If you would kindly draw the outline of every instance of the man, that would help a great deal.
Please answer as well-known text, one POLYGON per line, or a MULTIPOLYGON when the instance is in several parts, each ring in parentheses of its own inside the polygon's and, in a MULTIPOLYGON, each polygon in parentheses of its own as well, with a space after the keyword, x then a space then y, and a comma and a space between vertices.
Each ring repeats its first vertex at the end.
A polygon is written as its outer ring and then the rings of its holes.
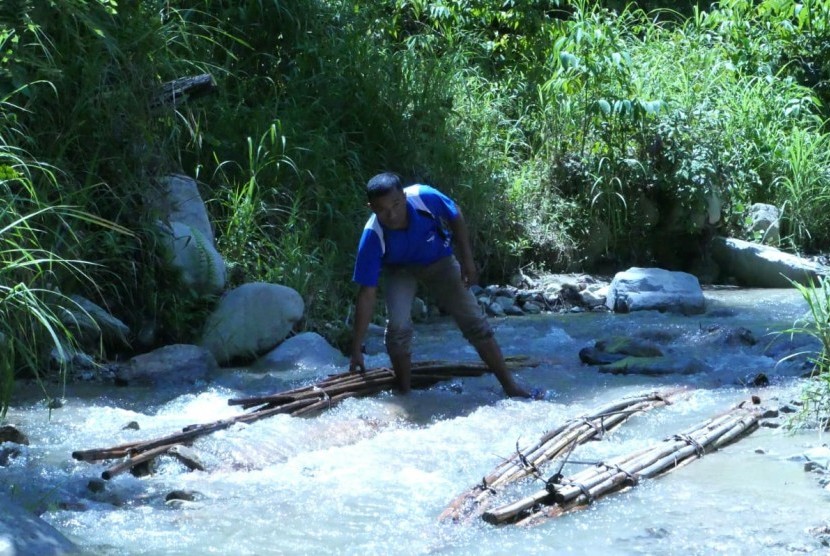
POLYGON ((365 371, 362 345, 376 302, 378 283, 382 270, 386 279, 385 290, 388 318, 384 342, 402 394, 410 391, 412 326, 411 305, 415 295, 418 281, 423 282, 442 309, 453 317, 465 338, 475 347, 482 360, 494 373, 508 396, 529 397, 530 393, 515 383, 506 365, 500 348, 483 312, 468 287, 476 281, 477 275, 466 225, 461 211, 452 200, 434 188, 424 185, 413 185, 404 189, 401 180, 396 174, 387 172, 375 176, 367 183, 367 197, 373 214, 366 223, 359 243, 353 279, 359 284, 351 350, 350 371, 365 371), (453 255, 452 238, 458 250, 458 259, 453 255))

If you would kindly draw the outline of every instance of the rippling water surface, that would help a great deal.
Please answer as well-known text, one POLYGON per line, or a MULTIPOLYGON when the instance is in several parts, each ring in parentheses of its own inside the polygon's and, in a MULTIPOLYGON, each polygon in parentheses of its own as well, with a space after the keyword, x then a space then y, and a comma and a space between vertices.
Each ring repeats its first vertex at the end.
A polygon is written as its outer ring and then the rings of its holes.
MULTIPOLYGON (((815 432, 790 433, 764 427, 744 439, 665 476, 599 500, 587 508, 530 528, 439 522, 438 517, 454 497, 478 482, 519 446, 534 444, 544 432, 622 396, 683 386, 688 392, 674 404, 635 417, 601 441, 578 447, 572 459, 596 461, 647 447, 727 409, 755 393, 771 406, 800 397, 802 361, 777 364, 776 358, 764 355, 775 335, 805 313, 806 305, 796 292, 780 290, 707 290, 707 314, 690 318, 646 312, 627 315, 576 314, 513 318, 494 321, 505 354, 529 355, 541 364, 517 372, 520 382, 554 392, 546 401, 505 400, 494 376, 453 380, 405 397, 388 394, 348 401, 312 419, 278 416, 202 437, 193 446, 209 470, 191 473, 174 460, 163 459, 155 475, 141 479, 125 473, 107 482, 103 491, 94 494, 87 487, 108 465, 73 461, 71 452, 171 434, 188 425, 213 421, 242 412, 226 399, 282 389, 343 369, 295 369, 271 376, 229 372, 211 383, 185 391, 160 393, 76 386, 69 388, 65 406, 49 414, 36 402, 12 407, 7 420, 27 432, 32 444, 2 472, 13 498, 33 509, 90 554, 552 554, 787 554, 822 550, 808 529, 824 524, 830 515, 828 495, 795 457, 823 442, 815 432), (598 339, 618 334, 662 338, 669 354, 703 359, 714 371, 700 375, 660 377, 612 376, 580 364, 577 353, 598 339), (749 328, 760 341, 753 347, 715 344, 705 332, 712 325, 749 328), (165 496, 175 488, 197 492, 194 502, 166 503, 165 496), (772 383, 764 389, 741 386, 762 371, 772 383), (123 430, 129 421, 139 422, 140 430, 123 430)), ((476 360, 474 354, 450 323, 433 323, 418 328, 415 351, 418 359, 476 360)), ((540 482, 529 480, 501 491, 496 502, 508 502, 542 487, 540 482)), ((369 358, 368 366, 387 365, 385 356, 369 358)), ((584 469, 584 464, 567 464, 565 475, 584 469)))

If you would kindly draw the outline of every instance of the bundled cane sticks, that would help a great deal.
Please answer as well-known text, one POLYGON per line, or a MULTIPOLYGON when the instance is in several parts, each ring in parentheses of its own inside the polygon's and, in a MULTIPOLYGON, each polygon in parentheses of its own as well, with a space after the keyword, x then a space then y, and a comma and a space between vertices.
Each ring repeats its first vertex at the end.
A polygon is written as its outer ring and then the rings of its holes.
MULTIPOLYGON (((71 454, 74 459, 90 462, 127 458, 102 472, 102 478, 107 480, 153 458, 169 453, 173 447, 192 443, 195 439, 227 428, 237 423, 251 423, 261 419, 281 414, 296 416, 308 415, 331 408, 344 399, 372 395, 392 388, 396 385, 394 371, 385 367, 380 367, 361 373, 342 373, 328 377, 314 384, 269 395, 228 400, 228 405, 240 405, 245 409, 256 408, 246 413, 210 423, 187 426, 179 432, 151 440, 127 443, 107 448, 75 451, 71 454)), ((484 364, 434 361, 413 362, 411 381, 413 389, 426 388, 438 382, 457 377, 473 377, 482 375, 490 372, 484 364)), ((506 358, 507 366, 512 368, 533 366, 537 364, 522 355, 506 358)))
POLYGON ((484 512, 482 518, 489 523, 496 524, 514 523, 521 525, 532 525, 548 518, 557 517, 567 512, 584 507, 598 498, 636 485, 640 479, 660 476, 735 441, 757 429, 762 412, 759 407, 743 402, 734 408, 691 429, 672 436, 652 448, 641 450, 603 462, 569 477, 553 476, 546 481, 546 487, 518 501, 484 512))
POLYGON ((492 498, 500 488, 531 475, 541 478, 541 469, 543 465, 572 451, 578 445, 593 440, 598 440, 634 415, 669 403, 669 398, 674 392, 657 393, 653 392, 626 398, 599 408, 584 416, 570 421, 547 433, 532 447, 520 451, 518 447, 515 454, 501 463, 479 483, 454 499, 441 515, 441 519, 451 519, 456 521, 477 516, 486 510, 492 498))

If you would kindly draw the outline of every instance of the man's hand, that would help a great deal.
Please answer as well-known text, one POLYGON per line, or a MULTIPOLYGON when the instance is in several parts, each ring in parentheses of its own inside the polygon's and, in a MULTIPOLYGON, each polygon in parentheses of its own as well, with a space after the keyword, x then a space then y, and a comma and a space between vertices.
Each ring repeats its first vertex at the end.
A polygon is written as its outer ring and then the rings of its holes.
POLYGON ((349 372, 353 373, 358 372, 362 373, 366 371, 363 353, 359 352, 352 355, 350 361, 349 372))
POLYGON ((365 366, 363 352, 363 339, 365 336, 373 310, 376 298, 376 287, 361 286, 357 298, 355 316, 353 327, 349 372, 365 372, 365 366))
POLYGON ((456 249, 456 257, 460 264, 461 276, 463 282, 468 288, 478 282, 478 271, 475 264, 466 223, 461 211, 460 207, 457 207, 458 215, 455 219, 450 221, 449 225, 452 231, 456 249))
POLYGON ((465 258, 460 261, 462 279, 466 287, 470 287, 478 282, 478 271, 474 262, 470 259, 465 258))

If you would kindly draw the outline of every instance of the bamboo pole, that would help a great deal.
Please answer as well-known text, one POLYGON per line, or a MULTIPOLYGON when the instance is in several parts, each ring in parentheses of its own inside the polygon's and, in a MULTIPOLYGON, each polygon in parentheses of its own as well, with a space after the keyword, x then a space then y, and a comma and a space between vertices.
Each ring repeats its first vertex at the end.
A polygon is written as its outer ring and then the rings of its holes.
POLYGON ((742 405, 683 432, 665 439, 662 444, 603 462, 593 468, 584 470, 567 479, 556 482, 547 481, 546 488, 533 493, 520 500, 486 512, 482 516, 485 521, 495 524, 516 523, 523 525, 535 524, 546 518, 556 517, 566 512, 583 507, 602 496, 634 486, 643 478, 654 478, 662 475, 735 441, 757 429, 761 411, 756 407, 742 405))
MULTIPOLYGON (((344 399, 372 395, 394 387, 396 383, 394 372, 387 367, 380 367, 361 373, 346 372, 327 377, 313 384, 268 395, 228 400, 228 405, 241 405, 244 409, 257 408, 243 414, 210 423, 189 425, 178 432, 155 439, 128 443, 107 448, 73 451, 72 457, 78 460, 90 462, 127 457, 125 461, 106 470, 101 476, 106 479, 123 472, 138 464, 164 453, 175 445, 192 443, 196 438, 227 428, 236 423, 251 423, 264 418, 286 413, 293 417, 309 415, 332 407, 344 399)), ((491 371, 482 363, 459 363, 436 361, 413 362, 412 377, 412 388, 425 388, 437 382, 455 377, 479 376, 491 371)), ((515 356, 507 359, 509 368, 532 366, 539 364, 523 356, 515 356)))
MULTIPOLYGON (((497 489, 532 475, 539 476, 544 465, 589 440, 601 438, 604 434, 619 426, 635 414, 668 404, 670 397, 676 395, 677 391, 660 393, 654 392, 625 398, 599 408, 585 416, 571 420, 542 436, 536 444, 523 451, 517 449, 515 454, 502 462, 478 484, 472 487, 452 500, 439 518, 457 521, 470 518, 485 511, 497 489)), ((534 504, 540 501, 534 500, 534 504)))

